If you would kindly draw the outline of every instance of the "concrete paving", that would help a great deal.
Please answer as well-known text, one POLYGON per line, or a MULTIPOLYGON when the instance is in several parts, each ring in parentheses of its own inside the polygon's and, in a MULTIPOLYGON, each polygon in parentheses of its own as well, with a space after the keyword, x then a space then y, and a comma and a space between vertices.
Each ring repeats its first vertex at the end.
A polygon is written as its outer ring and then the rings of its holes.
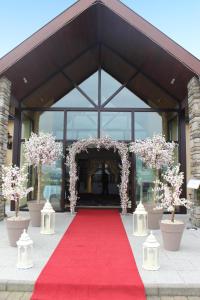
MULTIPOLYGON (((167 251, 163 249, 162 238, 159 230, 154 231, 155 236, 161 245, 160 254, 160 262, 161 268, 157 271, 146 271, 142 269, 142 244, 146 238, 144 237, 136 237, 132 235, 132 215, 130 214, 121 217, 131 246, 135 257, 138 268, 146 289, 147 294, 151 300, 159 299, 166 300, 170 299, 177 300, 195 300, 200 299, 200 230, 194 231, 185 230, 183 237, 180 251, 176 252, 167 251), (190 295, 190 298, 182 298, 190 295), (174 296, 169 298, 166 296, 174 296)), ((0 222, 0 234, 1 232, 0 245, 0 299, 28 299, 33 288, 35 281, 57 245, 74 217, 69 213, 56 213, 56 233, 50 236, 40 234, 40 228, 30 227, 28 231, 31 238, 34 242, 34 250, 33 255, 34 267, 27 270, 20 270, 16 268, 17 252, 17 248, 10 247, 8 243, 6 230, 4 222, 0 222), (22 292, 13 297, 14 292, 22 292)), ((180 219, 186 219, 186 216, 176 216, 180 219)), ((26 211, 21 214, 27 215, 26 211)))
MULTIPOLYGON (((193 231, 185 229, 182 240, 180 250, 173 252, 164 250, 162 238, 160 230, 154 230, 153 232, 161 246, 160 247, 160 269, 157 271, 147 271, 142 268, 142 245, 146 238, 147 237, 137 237, 133 236, 132 215, 130 214, 122 217, 123 223, 125 227, 127 234, 138 268, 140 274, 148 294, 154 296, 160 295, 165 296, 169 295, 174 296, 200 296, 200 230, 193 231)), ((185 215, 177 215, 176 219, 183 219, 186 223, 188 217, 185 215)), ((165 220, 170 215, 164 215, 165 220)))

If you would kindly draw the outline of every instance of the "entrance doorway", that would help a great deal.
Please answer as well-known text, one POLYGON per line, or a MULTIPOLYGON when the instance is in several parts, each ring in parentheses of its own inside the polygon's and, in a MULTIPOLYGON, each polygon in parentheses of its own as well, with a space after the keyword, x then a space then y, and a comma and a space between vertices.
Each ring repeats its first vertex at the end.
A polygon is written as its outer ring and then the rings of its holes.
POLYGON ((77 206, 80 207, 88 206, 93 207, 120 207, 119 185, 120 183, 120 158, 118 154, 113 152, 113 150, 108 150, 102 149, 99 151, 96 149, 88 149, 88 152, 83 152, 77 155, 78 179, 77 184, 78 197, 77 206))

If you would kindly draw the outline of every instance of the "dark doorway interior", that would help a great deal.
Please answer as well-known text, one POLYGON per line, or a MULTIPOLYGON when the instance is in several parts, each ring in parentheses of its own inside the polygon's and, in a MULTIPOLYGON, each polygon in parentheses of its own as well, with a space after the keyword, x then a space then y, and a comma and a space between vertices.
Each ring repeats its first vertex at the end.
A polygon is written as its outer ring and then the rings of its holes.
POLYGON ((113 206, 120 207, 119 187, 120 181, 120 159, 118 154, 113 152, 113 150, 106 150, 102 149, 98 151, 97 149, 88 149, 88 152, 83 152, 77 156, 78 176, 77 189, 79 198, 76 206, 107 206, 105 207, 113 206))

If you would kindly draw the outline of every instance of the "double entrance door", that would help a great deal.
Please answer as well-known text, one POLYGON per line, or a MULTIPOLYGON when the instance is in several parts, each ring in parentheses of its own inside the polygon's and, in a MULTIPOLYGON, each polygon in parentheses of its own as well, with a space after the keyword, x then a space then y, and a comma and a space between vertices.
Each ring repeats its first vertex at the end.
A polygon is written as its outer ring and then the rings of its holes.
POLYGON ((121 161, 119 155, 111 150, 106 150, 104 149, 98 150, 90 148, 87 152, 81 152, 77 157, 78 178, 77 183, 77 188, 78 196, 77 207, 120 207, 119 185, 120 183, 120 167, 121 161))

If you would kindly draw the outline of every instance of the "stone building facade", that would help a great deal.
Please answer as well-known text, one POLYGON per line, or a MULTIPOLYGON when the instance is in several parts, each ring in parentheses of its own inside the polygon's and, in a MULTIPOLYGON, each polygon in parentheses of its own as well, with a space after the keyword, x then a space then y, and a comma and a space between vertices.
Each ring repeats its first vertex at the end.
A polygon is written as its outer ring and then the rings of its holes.
POLYGON ((11 91, 11 83, 6 77, 2 77, 1 79, 0 77, 0 221, 4 216, 4 204, 1 191, 1 185, 2 165, 4 165, 6 160, 7 142, 7 138, 8 128, 7 130, 8 124, 9 110, 11 91))
MULTIPOLYGON (((188 84, 188 99, 189 119, 190 141, 190 152, 191 158, 190 156, 191 168, 191 174, 193 178, 200 179, 200 81, 197 77, 193 77, 188 84)), ((192 219, 193 224, 199 227, 200 227, 200 201, 197 197, 197 194, 194 198, 194 208, 193 212, 192 219)))

